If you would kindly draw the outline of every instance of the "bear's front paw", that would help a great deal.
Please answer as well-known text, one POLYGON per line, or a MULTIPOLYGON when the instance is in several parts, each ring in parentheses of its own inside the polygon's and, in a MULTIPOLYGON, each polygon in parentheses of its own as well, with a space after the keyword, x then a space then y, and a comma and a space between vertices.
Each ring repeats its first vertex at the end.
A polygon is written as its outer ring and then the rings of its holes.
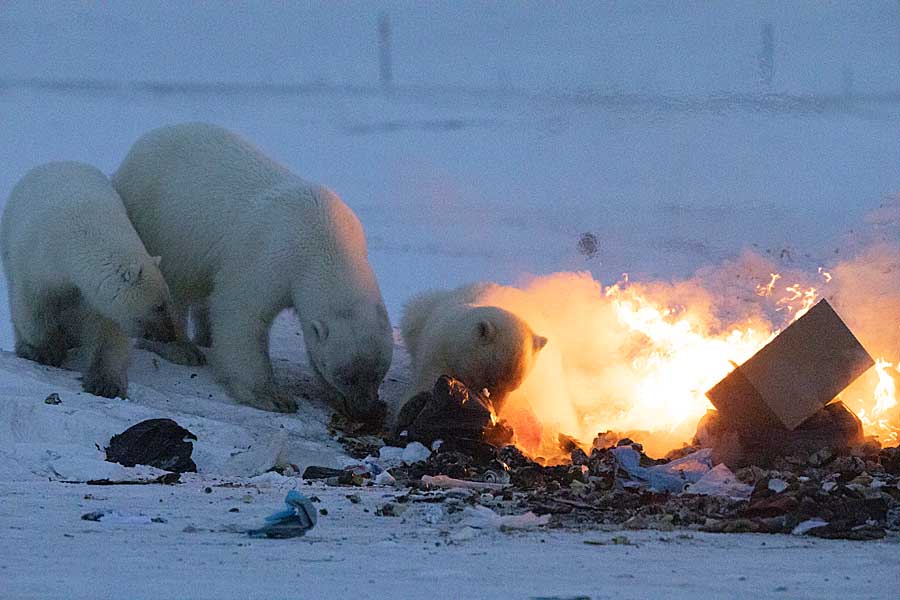
POLYGON ((83 378, 83 386, 84 391, 101 397, 112 398, 118 397, 124 399, 127 395, 127 380, 123 377, 118 376, 91 370, 86 373, 83 378))

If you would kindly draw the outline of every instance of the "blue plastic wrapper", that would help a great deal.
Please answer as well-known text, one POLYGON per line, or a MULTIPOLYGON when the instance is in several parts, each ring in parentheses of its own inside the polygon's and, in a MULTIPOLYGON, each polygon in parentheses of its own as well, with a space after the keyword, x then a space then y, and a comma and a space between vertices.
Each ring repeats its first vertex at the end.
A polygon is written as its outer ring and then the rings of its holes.
POLYGON ((305 496, 294 490, 290 490, 285 498, 286 508, 267 517, 264 526, 258 529, 249 530, 247 533, 252 537, 276 538, 280 539, 303 536, 307 531, 316 525, 318 513, 311 501, 305 496))
POLYGON ((663 492, 682 493, 687 482, 681 478, 668 473, 640 466, 640 454, 630 446, 621 446, 611 449, 617 461, 623 470, 627 472, 629 476, 641 485, 657 491, 663 492))

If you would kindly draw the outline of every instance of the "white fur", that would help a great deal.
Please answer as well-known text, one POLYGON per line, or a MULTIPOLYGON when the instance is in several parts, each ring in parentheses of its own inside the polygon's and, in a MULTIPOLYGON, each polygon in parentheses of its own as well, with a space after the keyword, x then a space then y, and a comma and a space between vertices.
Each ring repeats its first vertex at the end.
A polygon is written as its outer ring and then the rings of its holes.
POLYGON ((211 343, 211 364, 237 401, 270 410, 294 411, 296 402, 274 384, 268 353, 268 330, 279 311, 293 306, 299 317, 313 367, 351 413, 362 414, 375 409, 378 387, 391 363, 391 331, 379 288, 369 263, 362 226, 352 211, 329 189, 304 181, 236 135, 215 125, 192 123, 153 130, 136 142, 112 180, 149 251, 163 255, 162 268, 183 318, 193 308, 197 342, 211 343))
POLYGON ((2 221, 2 258, 7 280, 17 355, 57 366, 65 359, 67 349, 79 344, 89 346, 92 359, 83 379, 85 390, 99 395, 124 397, 127 391, 128 335, 142 333, 149 327, 174 332, 168 312, 168 289, 157 266, 158 259, 151 258, 128 219, 124 206, 105 175, 92 166, 74 162, 57 162, 34 168, 15 186, 5 206, 2 221))
POLYGON ((497 409, 508 393, 518 388, 533 366, 537 354, 546 343, 547 339, 535 334, 524 320, 510 312, 495 306, 484 305, 482 301, 493 284, 475 284, 452 290, 426 293, 413 299, 405 306, 401 322, 401 333, 412 360, 412 378, 407 400, 419 392, 431 390, 436 380, 442 375, 448 375, 460 380, 473 390, 488 389, 497 409))

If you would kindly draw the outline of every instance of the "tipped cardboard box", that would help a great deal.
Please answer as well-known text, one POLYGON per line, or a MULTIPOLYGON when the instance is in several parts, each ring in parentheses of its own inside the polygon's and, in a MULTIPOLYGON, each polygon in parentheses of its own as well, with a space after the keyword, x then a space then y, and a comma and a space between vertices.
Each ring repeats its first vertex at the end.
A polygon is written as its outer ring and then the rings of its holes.
POLYGON ((852 382, 874 365, 874 361, 827 302, 822 300, 782 332, 773 340, 707 392, 707 396, 726 421, 741 429, 780 426, 792 430, 820 410, 852 382))

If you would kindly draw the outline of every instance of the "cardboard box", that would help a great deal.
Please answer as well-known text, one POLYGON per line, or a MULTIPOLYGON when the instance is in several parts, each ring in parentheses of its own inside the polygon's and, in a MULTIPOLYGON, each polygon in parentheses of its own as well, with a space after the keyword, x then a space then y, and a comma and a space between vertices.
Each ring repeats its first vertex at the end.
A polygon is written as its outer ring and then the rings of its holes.
POLYGON ((740 429, 779 426, 792 430, 820 410, 852 382, 874 365, 874 361, 828 303, 823 299, 753 356, 707 392, 707 397, 729 423, 740 429))

